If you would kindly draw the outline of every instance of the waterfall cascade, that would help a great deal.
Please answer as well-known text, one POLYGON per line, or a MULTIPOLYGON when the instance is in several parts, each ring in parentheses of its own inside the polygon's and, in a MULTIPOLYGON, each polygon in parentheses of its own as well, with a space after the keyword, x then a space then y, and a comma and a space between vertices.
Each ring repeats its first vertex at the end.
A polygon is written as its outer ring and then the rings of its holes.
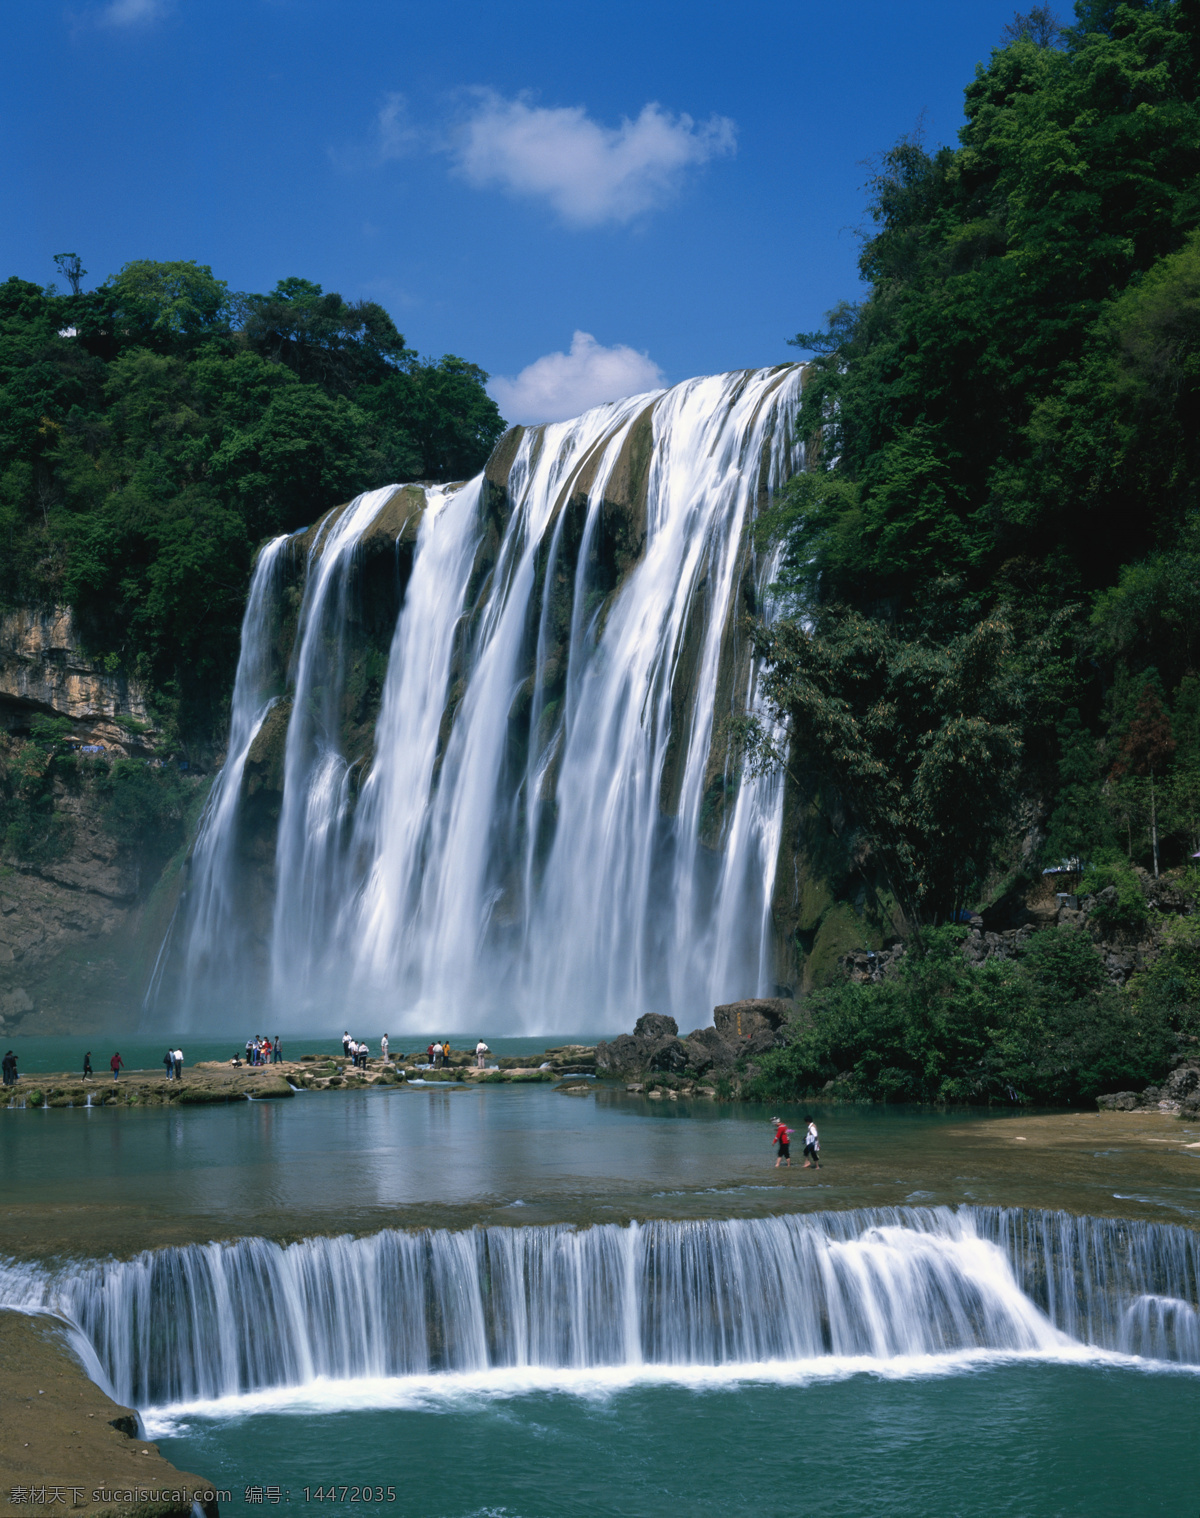
POLYGON ((285 547, 275 542, 260 557, 247 610, 229 756, 208 811, 156 994, 164 1012, 197 1028, 266 1004, 290 1028, 370 1006, 400 1028, 490 1023, 512 1032, 625 1028, 643 1009, 670 1010, 688 1027, 707 1022, 714 1002, 775 991, 772 901, 783 800, 778 778, 741 776, 728 724, 756 701, 745 614, 761 614, 770 568, 755 552, 749 529, 757 512, 797 466, 798 365, 699 380, 595 409, 574 422, 507 433, 482 476, 461 487, 393 487, 361 497, 285 547), (254 915, 236 908, 243 772, 271 704, 269 647, 283 589, 278 565, 289 556, 304 585, 288 675, 289 711, 274 850, 273 903, 257 934, 227 928, 254 915), (348 686, 361 675, 345 639, 366 542, 385 531, 406 548, 396 618, 370 741, 347 737, 348 686))
POLYGON ((877 1209, 732 1221, 382 1233, 358 1238, 311 1238, 284 1247, 259 1239, 152 1251, 134 1259, 68 1268, 54 1274, 23 1264, 0 1268, 0 1303, 59 1311, 81 1329, 119 1400, 141 1407, 208 1400, 266 1388, 303 1386, 316 1378, 349 1379, 489 1371, 756 1365, 856 1357, 878 1362, 972 1351, 1056 1355, 1082 1345, 1200 1368, 1200 1237, 1185 1228, 1003 1209, 877 1209))

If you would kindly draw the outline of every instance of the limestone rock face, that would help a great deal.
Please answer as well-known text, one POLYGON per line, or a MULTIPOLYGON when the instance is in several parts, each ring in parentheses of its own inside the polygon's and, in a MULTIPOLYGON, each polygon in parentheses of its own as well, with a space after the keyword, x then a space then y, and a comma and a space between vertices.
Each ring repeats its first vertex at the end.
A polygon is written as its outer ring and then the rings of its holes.
MULTIPOLYGON (((59 832, 56 848, 25 854, 6 844, 0 863, 0 1033, 57 1033, 109 1021, 124 1027, 133 1017, 174 900, 172 885, 149 900, 164 864, 161 855, 130 843, 106 820, 96 787, 76 773, 54 777, 48 797, 59 832)), ((88 758, 101 774, 106 759, 139 758, 159 763, 143 686, 84 650, 70 610, 25 607, 0 615, 0 766, 9 766, 3 781, 12 792, 11 764, 24 748, 33 718, 45 715, 70 719, 73 740, 97 751, 88 758)), ((195 790, 205 782, 194 766, 184 785, 195 790)))
POLYGON ((69 607, 49 610, 22 608, 0 615, 0 697, 20 707, 69 717, 76 721, 132 720, 142 726, 149 723, 145 692, 137 681, 107 670, 83 651, 69 607))

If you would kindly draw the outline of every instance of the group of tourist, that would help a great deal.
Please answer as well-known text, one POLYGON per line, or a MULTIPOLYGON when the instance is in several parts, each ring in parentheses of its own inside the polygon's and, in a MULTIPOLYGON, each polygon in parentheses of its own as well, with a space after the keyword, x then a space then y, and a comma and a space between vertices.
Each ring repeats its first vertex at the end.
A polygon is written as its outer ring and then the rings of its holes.
MULTIPOLYGON (((357 1041, 346 1031, 343 1036, 343 1054, 350 1059, 354 1068, 366 1069, 369 1055, 369 1045, 364 1042, 357 1041)), ((381 1045, 384 1063, 387 1059, 387 1038, 385 1034, 381 1045)))
POLYGON ((432 1041, 426 1051, 429 1065, 436 1069, 449 1065, 451 1049, 448 1040, 442 1042, 432 1041))
POLYGON ((281 1040, 278 1035, 272 1040, 256 1035, 246 1041, 246 1064, 253 1066, 263 1066, 273 1063, 279 1063, 283 1060, 281 1040))
POLYGON ((168 1048, 163 1058, 163 1062, 166 1069, 166 1079, 182 1081, 183 1054, 180 1048, 168 1048))
POLYGON ((18 1056, 11 1049, 2 1057, 3 1086, 11 1086, 16 1084, 18 1079, 17 1064, 18 1056))

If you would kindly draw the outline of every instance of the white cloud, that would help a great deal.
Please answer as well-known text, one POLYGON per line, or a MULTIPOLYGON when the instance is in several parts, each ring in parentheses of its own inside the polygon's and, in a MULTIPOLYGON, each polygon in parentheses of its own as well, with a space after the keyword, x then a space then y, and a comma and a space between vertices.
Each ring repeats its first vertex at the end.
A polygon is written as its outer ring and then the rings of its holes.
POLYGON ((143 24, 156 20, 164 13, 166 8, 164 0, 110 0, 97 18, 99 24, 117 27, 143 24))
POLYGON ((555 352, 541 356, 513 378, 495 377, 488 387, 507 420, 529 424, 567 420, 598 404, 661 387, 665 381, 661 369, 647 355, 624 345, 602 346, 590 333, 575 331, 569 353, 555 352))
POLYGON ((655 103, 647 104, 635 120, 624 119, 617 129, 593 121, 582 107, 544 108, 530 105, 525 98, 507 100, 489 91, 479 93, 477 108, 452 140, 451 150, 463 175, 475 186, 497 185, 513 194, 545 198, 566 222, 579 226, 594 226, 610 221, 623 223, 674 198, 688 170, 735 151, 736 126, 730 119, 715 115, 702 124, 685 114, 674 116, 655 103))
POLYGON ((406 97, 402 94, 394 92, 388 94, 376 120, 377 152, 380 161, 386 161, 407 156, 414 151, 421 140, 421 133, 409 123, 406 97))

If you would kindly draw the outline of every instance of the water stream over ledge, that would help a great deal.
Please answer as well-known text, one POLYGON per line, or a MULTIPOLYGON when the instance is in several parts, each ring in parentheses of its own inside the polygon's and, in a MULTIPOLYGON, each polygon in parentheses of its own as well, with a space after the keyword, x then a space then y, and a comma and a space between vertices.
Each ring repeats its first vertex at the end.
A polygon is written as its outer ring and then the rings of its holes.
POLYGON ((569 1386, 572 1375, 599 1372, 620 1380, 708 1371, 745 1374, 918 1366, 969 1355, 1070 1359, 1092 1349, 1200 1370, 1200 1234, 1178 1227, 1002 1209, 888 1208, 743 1220, 378 1233, 358 1238, 311 1238, 285 1246, 256 1238, 148 1252, 132 1260, 50 1270, 16 1263, 0 1271, 0 1302, 58 1312, 80 1328, 117 1400, 145 1408, 227 1401, 253 1393, 340 1382, 352 1402, 362 1402, 366 1383, 412 1378, 515 1376, 521 1385, 569 1386))

